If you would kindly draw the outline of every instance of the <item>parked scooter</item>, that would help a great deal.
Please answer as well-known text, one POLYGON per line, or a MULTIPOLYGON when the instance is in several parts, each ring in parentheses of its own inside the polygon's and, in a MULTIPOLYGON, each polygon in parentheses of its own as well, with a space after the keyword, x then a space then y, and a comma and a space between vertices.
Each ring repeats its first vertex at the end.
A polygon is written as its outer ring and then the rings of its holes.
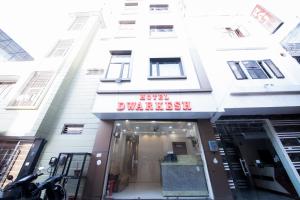
MULTIPOLYGON (((0 197, 0 200, 42 200, 42 198, 40 198, 42 190, 46 190, 45 194, 46 194, 44 199, 53 200, 65 200, 66 198, 66 194, 64 188, 58 183, 63 179, 63 175, 54 176, 50 177, 43 182, 41 183, 33 183, 33 181, 43 174, 40 169, 39 169, 37 173, 31 174, 20 179, 16 181, 10 183, 4 188, 3 193, 3 197, 0 197)), ((11 180, 14 178, 10 175, 7 179, 11 180)))
POLYGON ((13 176, 8 174, 7 179, 11 181, 12 181, 11 183, 7 184, 3 190, 3 194, 2 198, 0 198, 2 200, 13 200, 20 199, 25 200, 29 199, 34 200, 39 200, 40 198, 40 193, 35 193, 37 194, 33 195, 32 192, 37 189, 37 183, 33 183, 32 181, 36 180, 39 176, 44 175, 42 174, 40 168, 36 173, 28 175, 16 181, 13 181, 13 176))

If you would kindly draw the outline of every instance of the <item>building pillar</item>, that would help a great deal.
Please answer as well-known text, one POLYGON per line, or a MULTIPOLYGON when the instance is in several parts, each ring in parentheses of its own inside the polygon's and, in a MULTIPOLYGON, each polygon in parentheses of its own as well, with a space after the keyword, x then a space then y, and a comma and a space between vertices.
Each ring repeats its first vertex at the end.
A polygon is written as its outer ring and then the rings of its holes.
POLYGON ((202 143, 206 161, 209 175, 212 188, 214 197, 214 200, 233 200, 233 197, 229 187, 226 175, 225 170, 222 163, 222 159, 219 153, 220 152, 214 152, 210 151, 208 143, 209 140, 215 140, 214 131, 212 126, 209 120, 198 120, 198 122, 197 122, 200 135, 202 143), (218 162, 217 164, 213 162, 214 158, 216 158, 218 162))
POLYGON ((95 140, 94 146, 91 154, 91 158, 88 169, 87 174, 87 178, 84 191, 84 195, 83 199, 90 200, 100 200, 102 197, 104 185, 107 164, 110 145, 111 138, 113 129, 113 121, 100 121, 98 131, 95 140))

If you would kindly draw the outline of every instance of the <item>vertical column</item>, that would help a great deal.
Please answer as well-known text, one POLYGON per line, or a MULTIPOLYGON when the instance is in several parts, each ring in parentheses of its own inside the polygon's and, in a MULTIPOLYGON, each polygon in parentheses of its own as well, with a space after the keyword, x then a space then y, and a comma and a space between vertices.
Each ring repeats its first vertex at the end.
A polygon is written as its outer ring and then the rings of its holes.
POLYGON ((197 122, 200 135, 202 143, 206 161, 209 175, 212 188, 215 200, 231 200, 233 199, 231 191, 230 191, 225 172, 222 162, 222 159, 219 153, 220 152, 211 152, 209 148, 208 141, 211 140, 215 140, 215 138, 213 128, 209 120, 204 119, 202 120, 198 120, 198 122, 197 122), (213 162, 214 158, 216 158, 218 162, 216 163, 213 162))
POLYGON ((83 199, 94 200, 98 200, 102 198, 106 169, 108 158, 110 143, 111 138, 113 129, 113 121, 100 121, 98 130, 95 141, 87 174, 87 180, 84 191, 84 195, 83 199))

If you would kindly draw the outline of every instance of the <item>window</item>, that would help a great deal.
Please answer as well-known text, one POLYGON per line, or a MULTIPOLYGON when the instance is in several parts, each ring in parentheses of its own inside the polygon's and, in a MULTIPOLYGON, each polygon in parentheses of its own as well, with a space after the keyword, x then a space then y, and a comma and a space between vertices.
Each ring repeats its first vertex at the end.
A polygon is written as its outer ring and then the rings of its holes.
POLYGON ((150 75, 148 79, 162 79, 181 78, 186 78, 184 74, 182 65, 181 60, 180 58, 150 58, 150 75))
POLYGON ((65 124, 62 131, 62 134, 82 134, 84 126, 83 124, 65 124))
POLYGON ((225 30, 228 35, 233 38, 239 38, 248 36, 248 32, 242 27, 238 26, 239 27, 225 27, 225 30))
POLYGON ((68 30, 72 30, 74 31, 81 30, 87 21, 89 17, 87 16, 77 16, 74 21, 73 23, 68 30))
POLYGON ((166 37, 170 36, 174 36, 174 26, 172 25, 151 25, 150 28, 150 36, 157 36, 161 37, 162 36, 166 37))
POLYGON ((118 82, 125 81, 129 81, 130 79, 130 67, 131 55, 131 51, 111 51, 111 56, 110 63, 107 70, 105 77, 106 78, 101 80, 104 81, 114 81, 118 82))
POLYGON ((274 75, 278 78, 284 78, 284 76, 278 68, 272 61, 273 60, 267 59, 269 60, 263 60, 263 62, 267 65, 274 75))
POLYGON ((52 56, 53 57, 57 57, 66 55, 66 54, 71 46, 73 42, 72 38, 67 40, 59 40, 53 49, 48 56, 48 57, 52 56))
POLYGON ((245 79, 247 79, 247 77, 241 68, 241 67, 239 63, 239 62, 234 61, 230 61, 228 62, 227 62, 236 78, 236 79, 240 80, 245 79))
POLYGON ((0 99, 4 99, 10 91, 15 83, 17 82, 13 81, 15 82, 11 81, 0 81, 0 99))
POLYGON ((27 108, 31 109, 34 108, 39 105, 40 102, 43 94, 46 92, 46 88, 50 82, 51 79, 54 73, 50 71, 35 71, 26 85, 15 99, 14 99, 9 103, 8 108, 11 107, 21 107, 27 109, 27 108))
POLYGON ((154 4, 150 5, 150 11, 167 11, 169 7, 168 4, 154 4))
POLYGON ((242 61, 242 63, 245 67, 252 79, 267 79, 268 77, 268 75, 265 70, 263 66, 261 65, 259 65, 259 63, 255 61, 242 61))
POLYGON ((276 65, 269 59, 265 59, 267 60, 255 60, 235 61, 229 61, 227 62, 233 73, 238 80, 246 79, 250 78, 255 79, 272 79, 274 75, 276 78, 280 79, 284 78, 284 76, 280 71, 276 65))

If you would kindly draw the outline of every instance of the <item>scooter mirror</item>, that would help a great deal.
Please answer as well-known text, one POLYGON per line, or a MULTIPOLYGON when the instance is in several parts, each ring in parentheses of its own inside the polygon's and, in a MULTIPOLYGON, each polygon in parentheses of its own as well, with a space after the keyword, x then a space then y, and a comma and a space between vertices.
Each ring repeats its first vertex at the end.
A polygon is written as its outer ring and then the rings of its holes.
POLYGON ((13 176, 13 175, 7 175, 7 177, 6 178, 11 181, 11 179, 12 181, 14 177, 13 176))

